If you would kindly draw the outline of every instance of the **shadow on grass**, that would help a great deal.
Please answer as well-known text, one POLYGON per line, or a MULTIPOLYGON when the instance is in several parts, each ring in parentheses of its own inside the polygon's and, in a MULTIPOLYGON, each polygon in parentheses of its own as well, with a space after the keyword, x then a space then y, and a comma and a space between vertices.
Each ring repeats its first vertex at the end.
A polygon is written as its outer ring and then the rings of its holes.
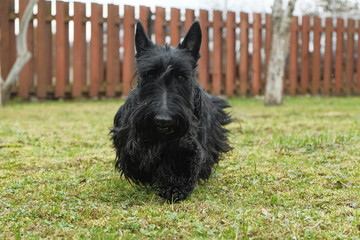
POLYGON ((157 195, 156 189, 150 187, 138 186, 125 180, 123 177, 119 177, 118 175, 114 175, 114 177, 104 184, 96 185, 95 188, 91 188, 93 193, 90 198, 94 201, 102 202, 105 204, 120 205, 125 208, 133 206, 139 206, 150 203, 155 202, 158 204, 163 204, 165 201, 157 195))

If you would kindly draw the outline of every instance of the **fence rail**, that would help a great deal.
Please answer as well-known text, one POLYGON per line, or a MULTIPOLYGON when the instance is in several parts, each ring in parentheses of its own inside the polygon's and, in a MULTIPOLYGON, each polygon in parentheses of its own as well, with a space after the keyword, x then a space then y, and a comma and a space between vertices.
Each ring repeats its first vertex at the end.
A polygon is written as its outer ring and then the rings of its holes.
MULTIPOLYGON (((34 55, 21 72, 17 86, 12 91, 12 95, 27 99, 32 96, 39 98, 48 98, 107 97, 126 96, 134 83, 134 45, 135 7, 107 4, 107 17, 103 17, 103 5, 91 2, 91 16, 87 17, 85 3, 75 2, 73 14, 69 15, 69 2, 56 1, 56 15, 51 15, 51 1, 39 0, 37 10, 29 26, 28 35, 28 49, 34 55), (87 24, 90 24, 91 40, 87 41, 87 24), (119 15, 119 8, 123 8, 123 14, 119 15), (71 34, 74 41, 68 40, 71 34)), ((246 96, 263 94, 265 86, 266 70, 271 52, 271 18, 269 14, 224 12, 216 10, 212 11, 200 10, 197 17, 194 10, 188 9, 183 12, 179 9, 171 8, 170 19, 166 19, 166 8, 156 7, 153 13, 149 7, 139 6, 139 17, 149 35, 158 44, 164 44, 166 40, 173 46, 177 45, 194 20, 200 21, 203 36, 198 71, 198 78, 201 85, 208 91, 215 94, 224 94, 228 96, 246 96)), ((360 22, 352 19, 339 19, 304 16, 294 18, 291 26, 290 49, 284 76, 284 94, 293 95, 299 94, 326 95, 360 95, 360 62, 357 58, 360 54, 360 22)), ((19 0, 19 12, 14 12, 14 0, 0 0, 0 56, 1 71, 3 78, 7 75, 16 58, 15 33, 15 23, 22 15, 29 0, 19 0)))

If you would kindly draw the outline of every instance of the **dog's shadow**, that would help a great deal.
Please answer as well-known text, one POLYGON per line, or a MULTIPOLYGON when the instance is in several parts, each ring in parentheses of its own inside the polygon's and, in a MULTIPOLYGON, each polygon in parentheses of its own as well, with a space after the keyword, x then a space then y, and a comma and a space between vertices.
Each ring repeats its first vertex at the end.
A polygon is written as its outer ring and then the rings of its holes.
POLYGON ((110 204, 114 206, 119 206, 125 209, 137 206, 151 205, 152 204, 157 205, 176 204, 196 201, 196 198, 203 199, 203 193, 208 187, 209 182, 213 182, 213 178, 207 181, 203 181, 199 182, 198 187, 194 190, 193 195, 196 195, 198 197, 192 196, 183 201, 179 201, 172 202, 160 197, 157 190, 155 188, 147 186, 139 186, 133 183, 128 182, 124 177, 115 176, 106 181, 106 189, 104 185, 103 185, 97 189, 93 189, 94 193, 93 196, 93 200, 106 204, 110 204))
POLYGON ((149 204, 153 203, 158 204, 162 204, 166 201, 157 195, 156 190, 150 187, 142 186, 138 186, 132 183, 130 183, 122 177, 114 176, 108 180, 104 185, 100 185, 98 189, 93 189, 95 194, 93 196, 94 200, 97 201, 102 202, 106 204, 119 205, 126 208, 133 206, 149 204))

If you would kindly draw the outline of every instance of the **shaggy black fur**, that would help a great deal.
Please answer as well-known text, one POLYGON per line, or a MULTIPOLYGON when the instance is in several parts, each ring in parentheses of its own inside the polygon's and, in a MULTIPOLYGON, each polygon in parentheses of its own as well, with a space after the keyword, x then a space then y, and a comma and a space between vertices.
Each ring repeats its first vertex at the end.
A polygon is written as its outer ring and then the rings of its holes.
POLYGON ((159 191, 160 196, 171 201, 179 201, 188 197, 192 192, 198 181, 208 179, 211 174, 214 164, 218 163, 221 154, 230 150, 227 136, 228 130, 222 127, 231 122, 231 117, 223 110, 229 106, 226 101, 215 96, 208 95, 200 86, 195 77, 196 73, 197 61, 200 57, 201 31, 199 23, 195 22, 189 30, 182 43, 175 48, 159 46, 152 43, 148 38, 141 23, 138 22, 135 36, 136 56, 136 70, 138 78, 137 84, 128 97, 126 101, 119 109, 114 118, 114 125, 111 131, 114 146, 116 150, 116 162, 115 167, 129 180, 137 184, 155 186, 159 191))

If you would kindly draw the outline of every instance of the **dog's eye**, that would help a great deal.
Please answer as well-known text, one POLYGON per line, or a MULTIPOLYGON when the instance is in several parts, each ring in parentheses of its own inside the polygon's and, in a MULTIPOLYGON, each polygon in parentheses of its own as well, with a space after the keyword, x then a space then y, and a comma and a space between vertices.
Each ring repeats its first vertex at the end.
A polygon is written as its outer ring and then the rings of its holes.
POLYGON ((176 79, 180 81, 185 80, 186 77, 184 75, 178 74, 180 75, 176 75, 176 79))
POLYGON ((145 74, 145 78, 148 79, 154 79, 156 75, 157 74, 153 71, 149 71, 145 74))

